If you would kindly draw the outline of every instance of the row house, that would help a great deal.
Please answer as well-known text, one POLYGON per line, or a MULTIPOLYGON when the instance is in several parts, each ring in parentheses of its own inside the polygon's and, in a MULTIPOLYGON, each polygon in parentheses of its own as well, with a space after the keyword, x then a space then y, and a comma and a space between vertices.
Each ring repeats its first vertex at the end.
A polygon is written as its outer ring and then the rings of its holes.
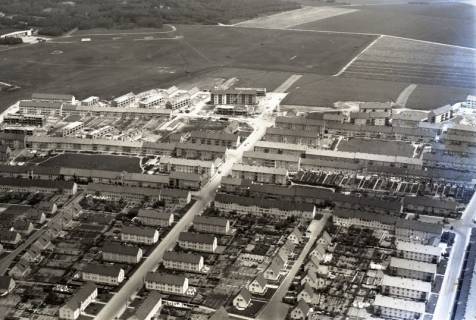
POLYGON ((178 240, 179 247, 190 250, 197 251, 213 253, 217 248, 217 239, 214 235, 207 234, 188 232, 180 232, 178 240))
POLYGON ((471 155, 457 155, 445 154, 430 152, 424 152, 422 159, 424 167, 437 168, 445 168, 457 170, 466 171, 476 172, 476 165, 474 162, 474 157, 471 155))
POLYGON ((316 207, 311 203, 294 202, 283 200, 275 200, 255 198, 218 193, 215 198, 214 203, 214 207, 225 212, 236 212, 243 215, 250 214, 257 216, 269 216, 280 219, 286 219, 290 217, 294 217, 301 220, 312 220, 316 213, 316 207))
POLYGON ((381 285, 382 289, 382 294, 387 295, 393 296, 401 298, 422 301, 426 301, 429 297, 431 293, 432 286, 430 282, 426 282, 421 280, 390 276, 385 274, 382 279, 381 285))
POLYGON ((166 273, 153 272, 149 272, 145 277, 145 285, 146 289, 150 290, 154 290, 165 293, 169 294, 182 295, 186 295, 187 291, 189 287, 189 282, 188 278, 183 276, 166 273))
POLYGON ((457 109, 456 105, 446 105, 441 107, 434 109, 430 111, 427 118, 429 123, 441 123, 449 120, 454 118, 456 109, 457 109))
POLYGON ((136 247, 124 245, 117 243, 106 243, 102 248, 102 259, 105 261, 131 264, 135 264, 139 263, 142 258, 143 253, 141 249, 136 247))
POLYGON ((442 248, 437 246, 420 244, 420 243, 404 241, 397 241, 396 244, 397 256, 401 258, 418 261, 432 263, 438 263, 441 258, 442 248))
POLYGON ((198 273, 202 272, 204 265, 204 260, 203 256, 197 254, 178 252, 170 251, 166 251, 163 256, 163 263, 164 267, 168 269, 184 271, 189 272, 194 272, 198 273))
POLYGON ((421 243, 425 244, 428 243, 432 243, 435 241, 439 242, 440 239, 443 232, 443 226, 433 223, 428 223, 420 221, 402 219, 398 219, 395 225, 395 235, 398 240, 400 240, 421 243))
POLYGON ((199 190, 202 186, 209 178, 209 176, 203 174, 183 172, 176 171, 172 171, 169 176, 170 182, 170 187, 175 188, 189 190, 199 190))
POLYGON ((428 282, 432 282, 436 274, 437 268, 436 264, 418 261, 391 257, 389 268, 389 271, 395 275, 402 277, 420 280, 428 282))
POLYGON ((368 113, 381 112, 388 113, 392 114, 393 108, 392 102, 361 102, 359 105, 359 112, 368 113))
POLYGON ((7 178, 0 177, 0 191, 4 192, 15 191, 13 192, 36 193, 38 192, 43 193, 56 193, 60 192, 66 195, 74 195, 77 191, 77 187, 76 183, 67 181, 55 181, 35 179, 7 178))
POLYGON ((155 319, 160 313, 163 303, 162 299, 162 295, 158 292, 150 292, 147 296, 142 302, 136 309, 133 315, 127 318, 127 320, 151 320, 155 319))
POLYGON ((305 153, 308 148, 307 146, 298 144, 294 144, 278 142, 262 141, 257 141, 254 146, 254 151, 256 152, 263 153, 282 154, 296 156, 300 157, 305 153))
POLYGON ((142 154, 156 156, 156 155, 171 156, 173 155, 176 149, 177 145, 176 143, 153 142, 149 142, 145 141, 142 145, 142 154))
POLYGON ((278 116, 275 120, 275 127, 280 128, 294 130, 312 132, 320 132, 322 128, 326 126, 326 121, 319 119, 313 119, 302 117, 298 117, 278 116))
POLYGON ((136 218, 139 222, 146 226, 163 227, 167 227, 171 226, 174 222, 174 214, 171 212, 166 212, 153 209, 140 209, 136 218))
POLYGON ((157 243, 159 238, 159 231, 153 228, 133 226, 130 226, 124 226, 121 230, 121 241, 125 242, 129 242, 149 245, 157 243))
POLYGON ((230 133, 214 131, 208 131, 201 130, 197 131, 192 131, 189 138, 188 143, 208 145, 220 146, 228 148, 236 148, 240 145, 241 141, 241 137, 239 135, 230 133))
POLYGON ((134 204, 142 204, 145 200, 154 201, 159 201, 160 198, 158 189, 143 188, 141 187, 134 187, 119 185, 101 184, 97 184, 91 183, 86 186, 86 193, 94 196, 98 196, 112 201, 116 201, 123 200, 129 203, 134 204))
POLYGON ((261 166, 275 168, 281 168, 286 169, 289 171, 298 171, 300 163, 300 157, 296 155, 279 154, 275 153, 269 153, 250 151, 245 151, 243 154, 242 161, 244 164, 254 166, 261 166))
POLYGON ((160 191, 159 196, 159 200, 164 202, 165 206, 167 207, 171 207, 177 205, 181 207, 183 207, 189 203, 190 203, 191 199, 191 192, 187 190, 171 188, 162 188, 160 191))
POLYGON ((96 283, 108 285, 112 286, 116 286, 123 282, 125 278, 125 274, 123 269, 119 267, 114 265, 94 264, 88 264, 82 271, 82 281, 90 281, 96 283))
POLYGON ((177 144, 175 151, 177 157, 189 159, 198 159, 204 161, 213 161, 219 158, 223 158, 228 147, 220 145, 213 145, 193 143, 187 143, 183 143, 177 144))
POLYGON ((275 168, 260 166, 253 166, 235 163, 232 168, 232 177, 237 178, 244 179, 259 183, 284 185, 287 184, 288 170, 284 168, 275 168))
POLYGON ((394 113, 391 120, 392 126, 399 127, 413 128, 417 128, 422 121, 426 120, 428 116, 428 112, 416 110, 405 110, 398 113, 394 113))
POLYGON ((422 319, 426 311, 425 304, 424 302, 417 302, 408 300, 385 296, 378 294, 375 298, 373 305, 374 310, 374 314, 380 317, 395 319, 422 319))
POLYGON ((215 162, 211 161, 196 160, 192 159, 179 158, 175 158, 166 156, 160 158, 159 171, 165 173, 169 173, 173 171, 187 173, 192 173, 196 174, 209 176, 209 177, 214 175, 216 166, 215 162))
POLYGON ((364 125, 383 126, 387 125, 391 117, 391 113, 389 112, 375 111, 377 112, 350 112, 350 123, 357 125, 364 125))
POLYGON ((443 216, 448 216, 457 212, 458 203, 452 200, 439 199, 431 198, 423 196, 405 196, 403 204, 404 211, 423 214, 427 214, 443 216))
POLYGON ((97 298, 98 292, 96 285, 92 283, 86 283, 59 309, 59 318, 62 319, 74 320, 78 319, 87 307, 97 298))
POLYGON ((193 223, 193 227, 195 231, 208 233, 225 234, 225 235, 230 233, 230 222, 228 219, 219 217, 207 216, 198 215, 194 217, 193 223))
POLYGON ((266 133, 262 140, 266 141, 280 143, 293 144, 302 145, 312 147, 319 147, 320 143, 320 139, 323 133, 324 127, 323 127, 318 131, 304 131, 300 130, 271 127, 272 128, 267 128, 266 133))

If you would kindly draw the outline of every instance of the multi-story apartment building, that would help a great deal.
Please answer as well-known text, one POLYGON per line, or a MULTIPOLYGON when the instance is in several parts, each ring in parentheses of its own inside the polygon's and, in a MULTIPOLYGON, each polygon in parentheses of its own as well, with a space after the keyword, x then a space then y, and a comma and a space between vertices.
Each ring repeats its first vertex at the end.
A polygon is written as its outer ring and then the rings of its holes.
POLYGON ((213 161, 193 160, 195 159, 176 158, 167 156, 160 157, 159 171, 165 173, 169 173, 173 171, 178 172, 199 174, 209 176, 213 176, 215 172, 215 164, 213 161))
POLYGON ((389 295, 412 300, 424 301, 429 298, 429 296, 431 293, 431 283, 419 280, 400 277, 395 277, 387 275, 384 275, 381 283, 382 289, 382 293, 385 295, 389 295))
POLYGON ((79 318, 80 315, 97 296, 98 292, 96 285, 92 283, 87 283, 80 288, 59 310, 59 318, 62 319, 74 320, 79 318))
POLYGON ((253 89, 242 89, 236 88, 234 89, 215 89, 211 91, 211 102, 215 105, 257 105, 257 90, 253 89))
POLYGON ((180 252, 168 251, 163 254, 163 263, 165 268, 169 269, 201 273, 204 266, 204 260, 203 256, 196 254, 186 253, 180 252))
POLYGON ((88 264, 82 271, 82 281, 91 281, 95 283, 99 283, 108 285, 112 286, 116 286, 120 284, 124 280, 125 274, 123 269, 117 266, 113 265, 92 264, 88 264))
POLYGON ((454 115, 456 108, 456 106, 450 105, 446 105, 441 107, 431 110, 429 114, 428 115, 428 121, 431 123, 439 123, 452 119, 456 115, 454 115))
POLYGON ((162 307, 162 295, 158 292, 150 292, 147 296, 143 301, 136 309, 133 315, 127 318, 127 320, 152 320, 157 318, 155 317, 159 314, 162 307))
POLYGON ((102 259, 105 261, 123 263, 131 264, 135 264, 139 262, 142 258, 142 249, 137 247, 130 246, 117 243, 106 243, 102 248, 102 259))
POLYGON ((431 245, 425 245, 413 242, 397 241, 396 243, 397 255, 398 257, 406 259, 419 261, 431 263, 437 263, 440 261, 442 250, 440 247, 431 245))
POLYGON ((284 168, 277 168, 258 166, 253 166, 235 163, 232 168, 232 174, 231 174, 233 178, 244 179, 255 182, 269 184, 274 184, 285 185, 287 182, 288 170, 284 168))
POLYGON ((392 257, 390 261, 389 270, 392 274, 397 275, 403 277, 425 281, 430 282, 434 279, 436 272, 437 268, 436 264, 412 260, 398 258, 392 257))
POLYGON ((393 319, 421 319, 425 313, 425 303, 412 301, 390 297, 385 296, 378 294, 376 297, 373 305, 374 309, 374 314, 381 317, 393 319))
POLYGON ((207 216, 198 215, 194 217, 193 223, 193 227, 195 231, 209 233, 226 234, 230 234, 230 222, 228 219, 219 217, 207 216))
POLYGON ((84 123, 80 121, 75 121, 67 124, 58 130, 58 132, 61 137, 67 137, 73 135, 84 128, 84 123))
POLYGON ((124 226, 121 231, 121 241, 126 242, 145 244, 149 245, 157 243, 159 238, 159 231, 153 228, 133 226, 124 226))
POLYGON ((166 273, 148 272, 145 278, 145 285, 146 289, 150 290, 154 290, 169 294, 185 295, 189 287, 189 282, 187 277, 166 273))
POLYGON ((128 107, 132 104, 134 104, 136 100, 136 95, 132 92, 130 92, 126 94, 115 98, 112 100, 111 105, 114 107, 121 108, 128 107))
POLYGON ((207 234, 188 232, 181 232, 178 239, 178 243, 181 248, 195 251, 208 252, 212 253, 216 251, 217 245, 217 239, 214 235, 207 234))

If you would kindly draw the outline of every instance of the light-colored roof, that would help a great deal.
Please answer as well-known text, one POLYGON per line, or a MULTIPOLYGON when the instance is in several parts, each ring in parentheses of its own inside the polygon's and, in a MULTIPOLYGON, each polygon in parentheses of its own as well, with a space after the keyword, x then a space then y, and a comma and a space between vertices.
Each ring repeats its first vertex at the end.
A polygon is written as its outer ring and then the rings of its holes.
POLYGON ((299 151, 304 153, 308 148, 308 147, 304 145, 294 144, 275 142, 265 141, 257 141, 254 146, 256 151, 256 148, 261 148, 276 149, 294 151, 299 151))
POLYGON ((97 289, 97 287, 92 283, 86 283, 66 302, 65 307, 67 307, 71 310, 75 310, 80 308, 82 303, 90 297, 97 289))
POLYGON ((375 299, 374 304, 376 306, 384 307, 389 308, 414 312, 421 314, 425 314, 425 303, 421 302, 416 302, 408 300, 401 299, 385 296, 378 294, 375 299))
POLYGON ((436 264, 429 263, 411 260, 398 258, 394 257, 391 257, 390 263, 390 267, 392 267, 402 269, 418 271, 432 274, 436 274, 437 266, 436 264))
POLYGON ((124 226, 121 231, 122 234, 133 235, 150 237, 154 237, 155 235, 158 231, 157 230, 152 228, 145 227, 131 226, 133 225, 129 226, 124 226))
POLYGON ((122 95, 113 99, 114 102, 119 103, 120 103, 132 98, 135 98, 135 94, 133 92, 129 92, 129 93, 122 95))
POLYGON ((358 160, 377 161, 391 163, 399 163, 417 165, 422 166, 422 160, 415 158, 406 157, 398 156, 392 156, 386 155, 365 153, 355 152, 351 152, 331 150, 324 150, 310 149, 306 151, 306 155, 310 157, 338 158, 342 158, 354 160, 358 160))
POLYGON ((407 278, 399 277, 395 277, 387 275, 384 275, 381 285, 386 286, 394 287, 417 291, 431 293, 431 282, 427 282, 419 280, 407 278))
POLYGON ((405 251, 410 252, 419 253, 436 256, 440 256, 442 251, 441 247, 436 246, 419 244, 419 243, 401 241, 397 241, 396 246, 397 250, 405 251))
POLYGON ((253 172, 265 174, 266 174, 287 175, 288 171, 284 168, 276 168, 260 166, 255 166, 236 163, 234 165, 233 163, 232 171, 253 172))
POLYGON ((144 320, 149 319, 150 314, 158 304, 160 304, 162 299, 162 295, 159 292, 155 291, 150 291, 146 298, 140 305, 136 310, 133 317, 132 317, 128 319, 139 320, 144 320))
POLYGON ((243 158, 244 160, 249 159, 249 160, 256 159, 271 160, 280 161, 293 162, 298 163, 299 161, 299 156, 295 155, 283 154, 273 153, 269 153, 250 151, 245 151, 243 154, 243 158))
POLYGON ((208 234, 201 233, 187 232, 181 232, 179 235, 179 241, 208 244, 210 245, 214 243, 216 241, 216 237, 212 235, 208 234))
POLYGON ((213 161, 208 161, 192 159, 181 158, 177 158, 168 156, 162 156, 160 159, 160 164, 167 164, 185 166, 196 167, 209 168, 213 165, 213 161))

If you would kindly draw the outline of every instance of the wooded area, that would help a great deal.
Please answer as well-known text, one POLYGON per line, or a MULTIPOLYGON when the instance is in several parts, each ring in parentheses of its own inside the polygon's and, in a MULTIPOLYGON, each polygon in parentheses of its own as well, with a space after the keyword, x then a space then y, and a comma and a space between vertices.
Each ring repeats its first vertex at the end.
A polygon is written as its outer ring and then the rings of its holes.
POLYGON ((285 0, 131 0, 126 2, 119 0, 83 0, 58 2, 54 0, 1 0, 0 5, 0 29, 35 27, 39 28, 39 34, 56 36, 75 28, 83 29, 102 28, 121 28, 125 29, 141 27, 161 27, 163 23, 200 24, 207 24, 228 23, 232 20, 251 18, 266 13, 282 11, 298 8, 298 4, 285 0))

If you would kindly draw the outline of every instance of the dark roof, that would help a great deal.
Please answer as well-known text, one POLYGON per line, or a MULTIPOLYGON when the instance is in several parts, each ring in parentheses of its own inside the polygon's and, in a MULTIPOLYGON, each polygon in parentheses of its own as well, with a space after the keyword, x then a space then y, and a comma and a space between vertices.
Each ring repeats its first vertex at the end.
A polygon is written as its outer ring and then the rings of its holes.
POLYGON ((170 274, 170 273, 148 272, 145 278, 146 283, 147 282, 153 282, 172 285, 177 286, 183 286, 186 280, 186 277, 178 275, 170 274))
POLYGON ((141 249, 137 247, 124 245, 117 243, 105 243, 102 248, 102 251, 105 252, 124 255, 131 256, 137 256, 139 253, 141 249))
POLYGON ((172 171, 169 176, 171 180, 172 179, 184 180, 191 181, 195 181, 200 182, 204 179, 203 178, 200 174, 184 172, 174 171, 172 171))
POLYGON ((170 197, 177 198, 187 198, 190 191, 181 189, 173 188, 162 188, 160 192, 160 196, 170 197))
POLYGON ((228 314, 226 310, 225 310, 223 306, 222 306, 213 313, 208 319, 211 320, 228 320, 230 319, 228 314))
POLYGON ((108 265, 92 263, 93 264, 89 264, 81 271, 84 273, 89 273, 103 275, 103 276, 118 277, 121 270, 122 270, 119 266, 113 265, 108 265))
POLYGON ((209 244, 213 244, 216 239, 216 237, 212 235, 208 234, 199 233, 187 232, 181 232, 179 236, 179 241, 191 242, 198 243, 209 244))
POLYGON ((215 89, 211 90, 211 94, 248 94, 255 95, 257 94, 257 90, 255 89, 235 88, 232 88, 228 89, 215 89))
POLYGON ((196 264, 200 263, 202 256, 200 255, 188 253, 177 252, 171 251, 166 251, 163 256, 163 260, 172 261, 183 262, 187 263, 196 264))
POLYGON ((261 287, 265 287, 267 285, 267 281, 264 277, 263 273, 261 272, 259 273, 258 274, 254 280, 258 282, 258 283, 261 287))
POLYGON ((251 293, 247 289, 243 287, 238 294, 239 295, 248 303, 251 301, 251 297, 252 297, 251 293))
POLYGON ((87 283, 81 287, 66 303, 66 306, 73 310, 80 308, 81 304, 87 299, 91 296, 91 294, 98 288, 92 283, 87 283))
POLYGON ((74 185, 74 182, 66 181, 62 181, 42 180, 38 179, 8 178, 0 177, 0 185, 4 186, 21 187, 36 187, 40 188, 61 189, 72 189, 74 185))
POLYGON ((59 109, 61 108, 63 103, 59 101, 51 101, 33 100, 21 100, 19 106, 22 107, 29 107, 42 108, 59 109))
POLYGON ((333 215, 342 218, 348 218, 346 219, 355 218, 360 219, 366 221, 378 221, 384 224, 391 225, 395 225, 400 218, 394 216, 383 214, 378 214, 370 212, 360 210, 356 210, 337 208, 333 211, 333 215))
POLYGON ((10 286, 12 279, 11 277, 7 276, 0 276, 0 290, 8 290, 10 286))
POLYGON ((225 227, 229 221, 228 219, 220 217, 208 216, 198 215, 194 217, 193 224, 201 224, 219 226, 225 227))
POLYGON ((162 295, 158 292, 157 291, 153 291, 148 294, 146 298, 140 305, 136 310, 135 314, 134 315, 134 319, 141 320, 149 319, 150 314, 153 309, 160 303, 162 299, 162 295))
POLYGON ((60 94, 40 93, 33 93, 32 95, 32 99, 47 100, 60 100, 69 101, 73 99, 75 97, 72 95, 64 94, 60 94))
POLYGON ((290 210, 313 211, 315 205, 308 203, 295 202, 283 200, 273 200, 256 198, 252 198, 221 193, 218 193, 215 198, 215 202, 224 203, 233 203, 244 206, 255 206, 263 208, 277 208, 283 210, 290 210))
POLYGON ((166 220, 168 221, 173 213, 169 212, 164 212, 152 209, 140 209, 138 213, 138 217, 143 217, 152 218, 160 220, 166 220))
POLYGON ((297 307, 295 308, 299 308, 305 316, 306 315, 309 313, 310 308, 308 304, 303 300, 300 300, 298 303, 297 307))
POLYGON ((221 153, 225 153, 227 147, 223 146, 211 145, 196 143, 179 143, 181 144, 177 144, 177 149, 189 150, 206 151, 221 153))
POLYGON ((399 228, 418 231, 441 235, 443 229, 441 225, 412 220, 399 219, 396 224, 396 227, 399 228))
POLYGON ((141 236, 152 237, 156 234, 157 230, 153 228, 144 227, 132 226, 124 226, 121 231, 122 234, 128 234, 141 236))
POLYGON ((6 230, 0 230, 0 241, 14 241, 18 234, 18 232, 6 230))
POLYGON ((450 210, 456 210, 458 204, 454 201, 448 200, 437 199, 421 196, 406 196, 404 199, 404 204, 406 205, 410 204, 419 206, 418 205, 436 208, 438 208, 450 210))
POLYGON ((224 141, 229 141, 233 142, 237 141, 239 135, 228 133, 221 131, 210 131, 199 130, 195 131, 190 132, 190 138, 199 138, 212 139, 224 141))

